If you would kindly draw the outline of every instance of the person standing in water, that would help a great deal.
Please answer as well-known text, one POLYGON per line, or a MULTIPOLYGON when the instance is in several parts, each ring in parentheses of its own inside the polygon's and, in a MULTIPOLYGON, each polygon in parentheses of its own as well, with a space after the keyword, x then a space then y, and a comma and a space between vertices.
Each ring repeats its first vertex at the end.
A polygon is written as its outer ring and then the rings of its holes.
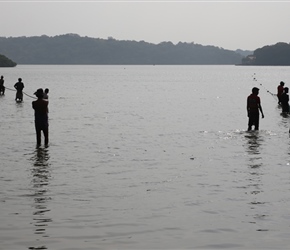
POLYGON ((32 102, 32 108, 34 109, 35 113, 35 126, 36 134, 37 146, 41 145, 41 131, 43 131, 44 137, 44 141, 45 145, 48 145, 49 140, 48 125, 48 101, 43 99, 43 95, 44 95, 43 89, 38 89, 34 94, 36 95, 37 99, 37 100, 32 102))
POLYGON ((4 95, 5 93, 4 78, 5 77, 1 76, 0 81, 0 95, 4 95))
POLYGON ((284 90, 284 83, 285 82, 281 81, 277 88, 277 92, 278 104, 281 105, 281 95, 283 94, 284 90))
POLYGON ((23 94, 24 82, 23 84, 21 77, 20 79, 19 77, 18 82, 15 83, 14 88, 15 88, 17 92, 16 91, 16 96, 15 101, 19 101, 22 102, 23 100, 23 94))
POLYGON ((286 88, 285 86, 284 91, 280 98, 281 103, 282 107, 282 113, 289 113, 289 96, 288 94, 289 90, 287 86, 286 88))
POLYGON ((248 121, 248 131, 252 130, 251 129, 254 124, 255 130, 259 130, 259 111, 261 112, 262 116, 263 119, 264 117, 264 116, 261 104, 260 97, 258 96, 259 92, 259 89, 256 87, 255 86, 252 90, 252 94, 247 97, 247 111, 249 120, 248 121))

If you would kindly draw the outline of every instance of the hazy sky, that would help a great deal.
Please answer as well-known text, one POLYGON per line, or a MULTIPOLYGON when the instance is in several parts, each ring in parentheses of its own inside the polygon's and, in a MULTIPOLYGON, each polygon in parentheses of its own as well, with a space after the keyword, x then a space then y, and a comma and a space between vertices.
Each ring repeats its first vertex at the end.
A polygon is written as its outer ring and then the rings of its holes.
POLYGON ((204 45, 212 45, 232 50, 239 49, 252 50, 279 42, 285 42, 290 43, 290 1, 214 1, 197 1, 191 0, 183 1, 131 0, 123 1, 119 0, 89 1, 64 1, 53 0, 49 1, 41 0, 37 1, 13 0, 4 1, 0 0, 0 20, 1 26, 0 37, 36 36, 45 35, 52 36, 73 33, 83 36, 106 39, 112 37, 118 40, 130 40, 151 42, 156 44, 165 41, 170 41, 175 44, 179 42, 192 42, 204 45))

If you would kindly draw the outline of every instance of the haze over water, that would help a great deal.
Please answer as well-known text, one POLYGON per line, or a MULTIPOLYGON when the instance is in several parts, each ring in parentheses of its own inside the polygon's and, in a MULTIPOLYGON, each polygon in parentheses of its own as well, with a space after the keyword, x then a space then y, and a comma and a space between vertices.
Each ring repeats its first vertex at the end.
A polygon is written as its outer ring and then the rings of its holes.
POLYGON ((289 117, 281 115, 274 92, 282 79, 289 88, 290 71, 288 67, 186 66, 53 66, 19 65, 15 68, 1 68, 0 74, 4 76, 6 88, 11 88, 20 76, 25 84, 24 102, 18 104, 14 102, 15 92, 7 89, 5 96, 0 96, 1 116, 0 215, 0 249, 56 249, 61 250, 86 249, 288 249, 290 245, 289 221, 290 157, 289 117), (48 147, 36 148, 33 110, 31 105, 33 93, 40 87, 50 89, 49 104, 50 143, 48 147), (254 86, 259 87, 265 118, 260 120, 260 132, 247 132, 246 99, 254 86))

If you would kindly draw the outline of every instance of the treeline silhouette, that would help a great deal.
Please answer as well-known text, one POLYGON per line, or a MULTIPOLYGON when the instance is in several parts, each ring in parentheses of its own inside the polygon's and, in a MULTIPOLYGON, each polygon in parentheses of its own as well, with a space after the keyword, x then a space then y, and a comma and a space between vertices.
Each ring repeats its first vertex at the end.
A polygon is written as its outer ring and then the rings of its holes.
POLYGON ((0 67, 15 67, 17 64, 15 62, 3 55, 0 55, 0 67))
POLYGON ((265 46, 261 48, 256 49, 252 55, 249 55, 242 60, 242 64, 245 65, 259 65, 280 66, 289 66, 290 64, 290 44, 280 42, 274 45, 271 45, 265 46))
POLYGON ((109 65, 156 65, 227 65, 240 64, 243 58, 242 54, 229 50, 213 46, 204 46, 199 44, 178 42, 175 46, 172 42, 163 42, 158 44, 154 44, 143 41, 120 41, 113 38, 103 39, 98 38, 82 37, 76 34, 66 34, 57 36, 51 37, 45 35, 41 36, 27 37, 0 37, 0 53, 10 58, 19 64, 86 64, 109 65))

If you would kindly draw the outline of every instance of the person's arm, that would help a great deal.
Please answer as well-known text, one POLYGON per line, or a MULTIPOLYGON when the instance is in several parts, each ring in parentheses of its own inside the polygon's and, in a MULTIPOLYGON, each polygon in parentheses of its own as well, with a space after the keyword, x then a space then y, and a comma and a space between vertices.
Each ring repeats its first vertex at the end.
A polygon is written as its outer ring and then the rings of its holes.
POLYGON ((48 105, 48 101, 47 100, 46 108, 46 112, 49 113, 48 105))
POLYGON ((259 104, 259 109, 262 115, 262 118, 264 118, 264 115, 261 104, 259 104))
POLYGON ((247 98, 247 107, 246 105, 247 113, 248 118, 249 116, 249 110, 250 112, 249 105, 249 98, 247 98))

